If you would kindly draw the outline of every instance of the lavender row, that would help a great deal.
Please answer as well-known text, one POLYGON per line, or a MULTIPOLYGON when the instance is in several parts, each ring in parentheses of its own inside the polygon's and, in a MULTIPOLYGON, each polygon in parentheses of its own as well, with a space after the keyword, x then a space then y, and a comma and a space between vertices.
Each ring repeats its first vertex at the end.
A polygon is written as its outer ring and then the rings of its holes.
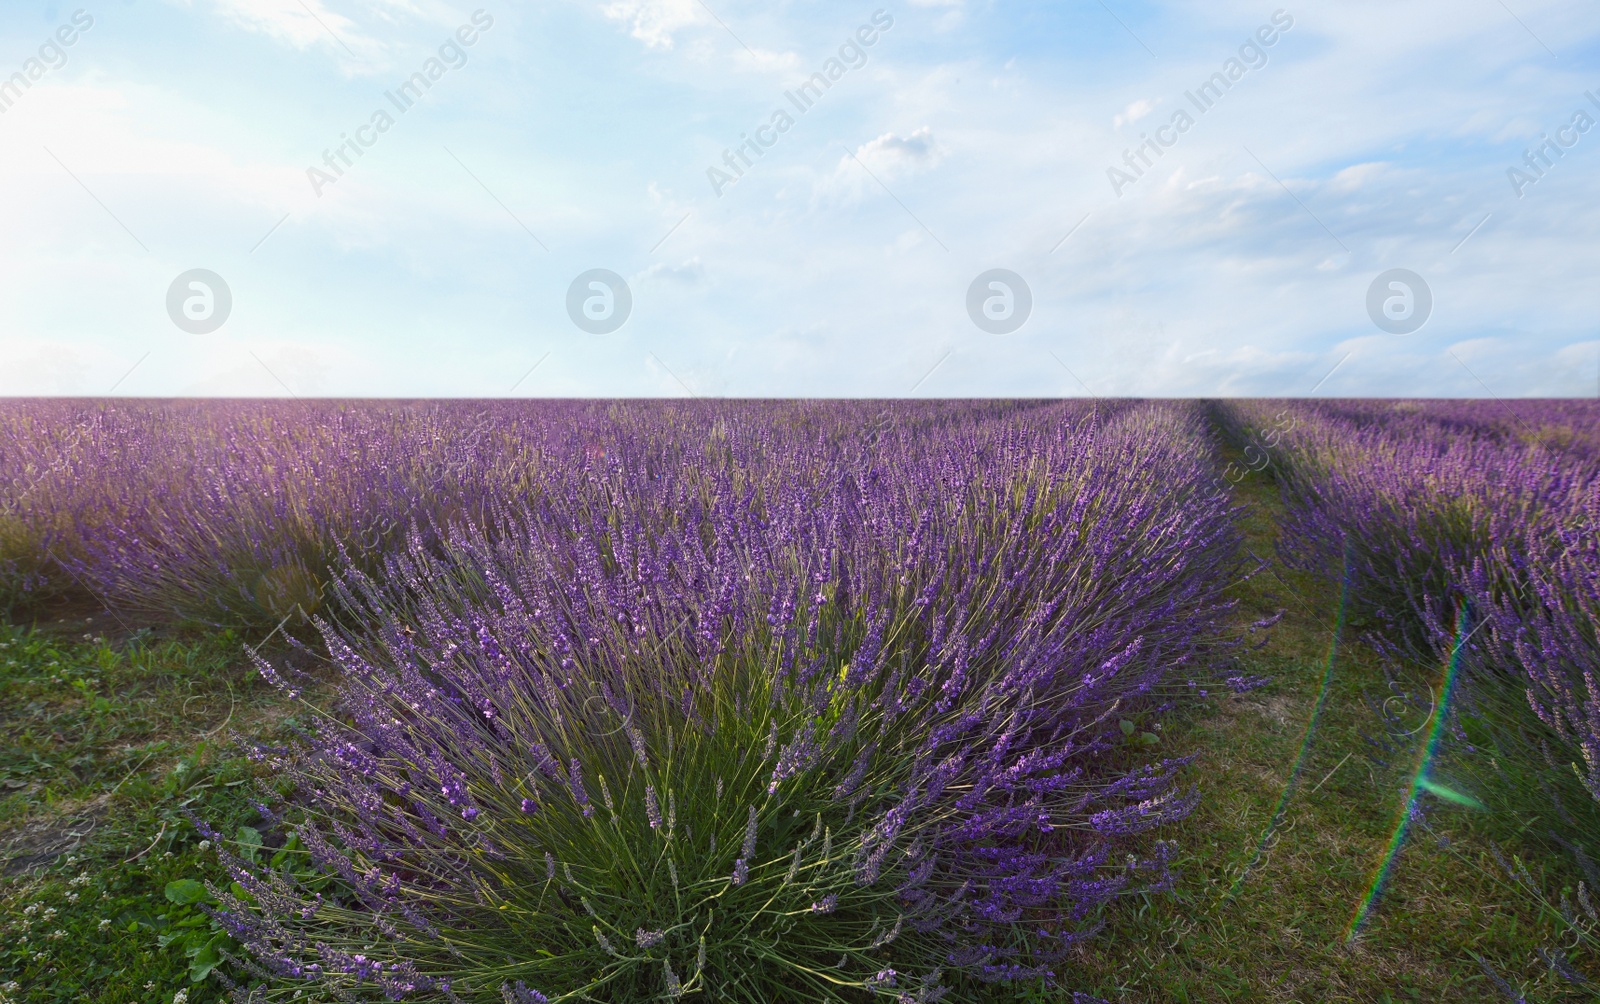
MULTIPOLYGON (((1483 598, 1521 594, 1528 570, 1544 566, 1595 525, 1596 471, 1565 451, 1502 441, 1494 436, 1415 418, 1417 411, 1375 401, 1354 409, 1350 402, 1242 402, 1224 407, 1224 424, 1253 444, 1271 464, 1288 506, 1279 547, 1291 565, 1349 577, 1357 606, 1385 626, 1379 642, 1394 645, 1411 658, 1430 658, 1449 645, 1456 605, 1472 596, 1483 598), (1404 422, 1369 419, 1376 412, 1413 416, 1404 422)), ((1478 410, 1492 416, 1500 407, 1498 402, 1479 402, 1478 410)))
MULTIPOLYGON (((941 999, 956 981, 1048 977, 1123 894, 1166 886, 1172 847, 1158 835, 1199 797, 1177 782, 1184 761, 1157 755, 1162 713, 1227 681, 1226 587, 1242 567, 1228 496, 1214 485, 1208 436, 1195 410, 1169 406, 898 407, 863 405, 618 406, 565 420, 584 442, 566 464, 539 467, 527 492, 489 495, 469 519, 416 522, 371 567, 348 559, 329 589, 342 618, 318 623, 343 679, 340 707, 304 746, 261 753, 295 789, 277 806, 323 880, 229 863, 237 888, 214 890, 261 980, 451 1000, 637 999, 702 991, 725 1000, 941 999)), ((292 690, 297 682, 264 663, 261 670, 292 690)))
MULTIPOLYGON (((369 563, 398 540, 410 521, 427 514, 445 523, 486 512, 491 502, 540 493, 553 473, 603 461, 621 404, 557 402, 528 407, 511 403, 211 402, 0 401, 0 605, 67 592, 87 593, 107 605, 139 615, 266 627, 297 611, 314 612, 326 598, 322 588, 341 547, 352 560, 369 563)), ((1003 404, 974 403, 915 414, 899 404, 865 402, 840 406, 843 433, 875 441, 898 423, 943 423, 999 412, 1003 404)), ((663 405, 658 412, 666 429, 704 421, 705 407, 663 405)), ((806 421, 794 407, 778 406, 769 412, 774 422, 806 421)))
MULTIPOLYGON (((1289 505, 1283 552, 1301 566, 1348 576, 1356 596, 1384 627, 1374 639, 1394 653, 1442 664, 1461 645, 1462 701, 1452 710, 1453 766, 1479 783, 1483 799, 1540 822, 1526 837, 1540 848, 1557 850, 1595 883, 1600 874, 1584 851, 1600 842, 1600 537, 1600 477, 1587 455, 1570 441, 1551 445, 1506 435, 1508 411, 1521 423, 1559 415, 1573 428, 1596 428, 1600 406, 1592 402, 1448 403, 1398 411, 1411 417, 1396 422, 1394 404, 1337 402, 1288 406, 1293 428, 1267 449, 1289 505)), ((1231 407, 1230 421, 1236 431, 1260 437, 1282 405, 1251 402, 1231 407)), ((1578 941, 1594 949, 1593 934, 1572 907, 1559 908, 1578 941)), ((1532 887, 1524 871, 1513 876, 1532 887)))
POLYGON ((1317 402, 1318 413, 1382 431, 1398 439, 1446 440, 1464 436, 1512 447, 1539 447, 1569 457, 1591 468, 1600 461, 1600 407, 1592 400, 1568 399, 1506 399, 1490 401, 1445 399, 1423 400, 1378 400, 1364 399, 1317 402))

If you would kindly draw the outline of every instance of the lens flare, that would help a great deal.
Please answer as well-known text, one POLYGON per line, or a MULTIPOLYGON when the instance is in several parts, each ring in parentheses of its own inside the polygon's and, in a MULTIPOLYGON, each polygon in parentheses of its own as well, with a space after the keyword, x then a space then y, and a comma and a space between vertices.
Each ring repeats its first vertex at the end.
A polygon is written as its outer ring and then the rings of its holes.
POLYGON ((1369 920, 1385 887, 1406 837, 1419 800, 1424 792, 1448 790, 1428 777, 1443 736, 1448 710, 1458 679, 1462 653, 1469 635, 1465 630, 1468 618, 1467 609, 1464 605, 1458 614, 1452 647, 1437 700, 1428 727, 1428 731, 1394 829, 1375 874, 1347 929, 1346 942, 1353 940, 1369 920))

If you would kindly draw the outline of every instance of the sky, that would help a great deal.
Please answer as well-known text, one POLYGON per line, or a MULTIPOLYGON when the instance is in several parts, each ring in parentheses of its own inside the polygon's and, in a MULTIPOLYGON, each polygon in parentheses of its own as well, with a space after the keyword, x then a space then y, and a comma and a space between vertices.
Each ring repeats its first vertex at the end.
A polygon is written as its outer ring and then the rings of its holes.
POLYGON ((1600 388, 1600 17, 1591 0, 1302 0, 1251 2, 893 0, 549 0, 534 4, 382 0, 105 0, 92 4, 7 1, 0 36, 0 395, 471 397, 1597 396, 1600 388))

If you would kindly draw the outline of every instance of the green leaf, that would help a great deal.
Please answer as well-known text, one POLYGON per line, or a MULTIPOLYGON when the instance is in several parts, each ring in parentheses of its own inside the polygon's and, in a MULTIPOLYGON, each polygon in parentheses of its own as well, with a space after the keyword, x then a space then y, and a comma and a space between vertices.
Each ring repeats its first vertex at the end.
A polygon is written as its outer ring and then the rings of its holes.
POLYGON ((259 831, 252 827, 240 825, 237 832, 237 841, 243 854, 252 861, 256 860, 258 851, 263 847, 263 838, 259 831))
POLYGON ((1159 736, 1151 732, 1142 732, 1141 739, 1144 745, 1151 746, 1157 745, 1160 741, 1159 736))
POLYGON ((208 894, 204 885, 199 881, 192 879, 178 879, 168 883, 165 888, 165 896, 168 901, 181 905, 187 905, 199 902, 207 898, 208 894))
POLYGON ((190 978, 192 983, 200 983, 208 977, 212 970, 221 964, 222 958, 219 947, 221 939, 220 935, 206 942, 193 952, 190 968, 190 978))
POLYGON ((271 866, 275 869, 281 867, 293 852, 300 848, 298 834, 291 832, 288 836, 284 844, 271 858, 271 866))
POLYGON ((1132 736, 1135 730, 1135 726, 1133 722, 1126 719, 1120 720, 1120 729, 1125 736, 1132 736))

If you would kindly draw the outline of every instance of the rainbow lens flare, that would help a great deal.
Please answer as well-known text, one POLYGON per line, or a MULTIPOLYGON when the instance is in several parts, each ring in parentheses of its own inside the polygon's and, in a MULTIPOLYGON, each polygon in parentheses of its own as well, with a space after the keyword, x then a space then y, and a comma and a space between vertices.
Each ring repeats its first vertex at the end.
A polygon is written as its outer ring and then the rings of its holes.
MULTIPOLYGON (((1419 800, 1424 792, 1432 792, 1441 789, 1448 791, 1428 777, 1442 738, 1450 704, 1458 681, 1462 653, 1470 634, 1466 632, 1467 611, 1464 605, 1458 613, 1454 638, 1439 694, 1428 727, 1427 736, 1419 756, 1418 764, 1410 782, 1394 830, 1371 882, 1354 915, 1346 933, 1346 942, 1353 940, 1369 921, 1386 885, 1405 840, 1419 800)), ((1466 800, 1470 796, 1457 796, 1466 800)))

